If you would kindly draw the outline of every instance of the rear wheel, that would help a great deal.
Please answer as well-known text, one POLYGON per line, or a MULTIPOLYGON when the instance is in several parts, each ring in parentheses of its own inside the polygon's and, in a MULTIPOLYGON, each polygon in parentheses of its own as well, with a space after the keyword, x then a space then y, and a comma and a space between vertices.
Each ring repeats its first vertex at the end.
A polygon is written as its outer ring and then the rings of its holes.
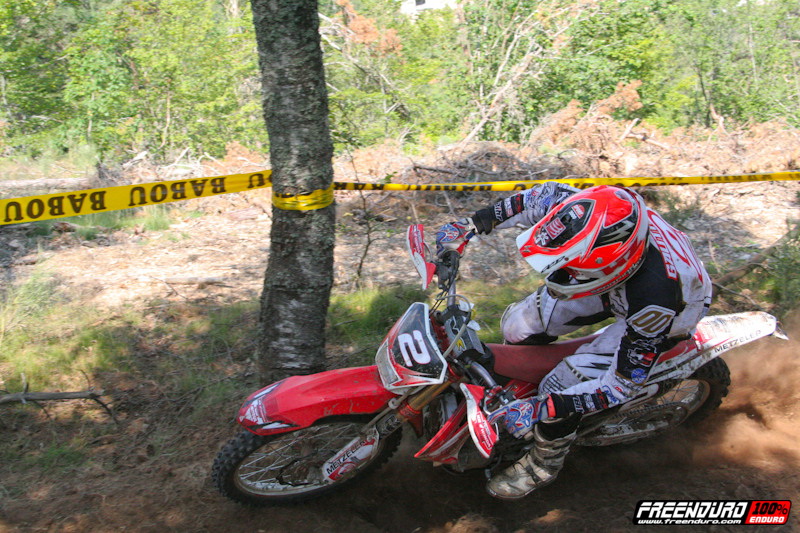
POLYGON ((345 486, 386 462, 399 445, 401 434, 400 430, 379 440, 377 446, 367 459, 361 462, 333 482, 323 475, 323 465, 350 442, 363 436, 361 432, 367 420, 357 417, 336 417, 320 421, 310 427, 276 435, 261 436, 245 431, 227 443, 219 453, 214 463, 212 474, 213 481, 220 492, 235 501, 250 505, 263 505, 298 502, 317 497, 345 486))
POLYGON ((611 415, 601 426, 579 437, 578 445, 600 446, 629 443, 653 436, 667 429, 686 423, 694 423, 704 418, 717 409, 728 392, 730 381, 730 372, 724 360, 717 358, 708 362, 687 379, 676 382, 663 393, 626 411, 621 411, 611 415))

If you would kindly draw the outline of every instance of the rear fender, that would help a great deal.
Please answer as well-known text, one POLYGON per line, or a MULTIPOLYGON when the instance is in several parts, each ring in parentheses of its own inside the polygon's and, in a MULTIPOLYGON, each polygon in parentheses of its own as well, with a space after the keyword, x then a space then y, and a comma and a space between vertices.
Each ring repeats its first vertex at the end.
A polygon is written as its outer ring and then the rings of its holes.
POLYGON ((724 315, 717 315, 703 318, 698 325, 693 338, 679 344, 671 350, 660 356, 648 379, 648 384, 668 379, 687 377, 709 361, 728 351, 767 336, 774 335, 780 338, 786 338, 780 328, 776 317, 764 312, 753 311, 724 315))
POLYGON ((258 435, 276 434, 310 426, 320 419, 336 415, 374 414, 385 408, 390 400, 397 396, 382 386, 377 367, 373 366, 339 369, 303 376, 293 376, 270 385, 250 395, 240 409, 237 421, 246 429, 258 435))

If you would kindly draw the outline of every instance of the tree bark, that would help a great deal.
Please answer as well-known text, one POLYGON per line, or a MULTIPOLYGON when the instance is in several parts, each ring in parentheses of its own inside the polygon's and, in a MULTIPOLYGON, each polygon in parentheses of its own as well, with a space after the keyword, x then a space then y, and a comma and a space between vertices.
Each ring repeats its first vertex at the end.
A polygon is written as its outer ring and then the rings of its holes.
MULTIPOLYGON (((329 188, 333 178, 332 160, 333 150, 328 124, 328 103, 319 33, 319 21, 316 0, 251 0, 258 47, 263 89, 263 109, 269 137, 274 195, 302 195, 329 188)), ((261 377, 269 382, 293 374, 313 373, 325 369, 325 321, 333 279, 333 257, 335 210, 332 204, 320 209, 306 210, 288 210, 273 206, 270 252, 261 301, 260 334, 258 358, 261 377)))

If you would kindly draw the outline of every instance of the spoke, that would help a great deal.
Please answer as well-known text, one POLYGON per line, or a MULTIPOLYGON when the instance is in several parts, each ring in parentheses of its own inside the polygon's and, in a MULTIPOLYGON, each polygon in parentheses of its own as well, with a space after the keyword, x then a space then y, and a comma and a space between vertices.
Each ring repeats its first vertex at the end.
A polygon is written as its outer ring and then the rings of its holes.
POLYGON ((358 435, 361 425, 354 423, 334 423, 288 433, 266 444, 261 452, 254 452, 251 457, 238 468, 237 481, 248 490, 262 494, 309 490, 324 484, 320 469, 325 461, 358 435))
POLYGON ((703 403, 708 394, 708 385, 702 381, 690 379, 679 383, 672 389, 660 396, 631 409, 628 413, 624 413, 616 420, 610 420, 598 429, 599 434, 613 440, 623 438, 627 434, 631 438, 639 438, 643 436, 680 423, 699 408, 703 403))

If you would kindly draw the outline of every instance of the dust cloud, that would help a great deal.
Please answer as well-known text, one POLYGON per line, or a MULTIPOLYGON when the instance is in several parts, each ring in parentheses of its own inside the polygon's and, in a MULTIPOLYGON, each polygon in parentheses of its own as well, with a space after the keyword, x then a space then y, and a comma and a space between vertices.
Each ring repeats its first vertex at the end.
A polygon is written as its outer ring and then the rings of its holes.
MULTIPOLYGON (((636 502, 643 499, 754 499, 800 500, 800 425, 797 420, 800 403, 800 319, 800 313, 790 318, 785 325, 790 341, 771 337, 759 340, 722 355, 731 370, 731 390, 720 408, 703 421, 691 427, 680 427, 670 433, 630 445, 601 448, 579 448, 572 451, 558 481, 517 503, 487 504, 474 489, 464 494, 482 512, 464 514, 422 531, 434 533, 559 531, 642 531, 641 526, 633 525, 631 519, 636 502)), ((789 524, 770 528, 775 531, 800 531, 800 522, 793 512, 789 524)), ((716 526, 715 531, 738 531, 736 526, 716 526)))
POLYGON ((737 464, 755 467, 768 471, 790 466, 800 467, 800 425, 797 420, 800 404, 800 315, 794 315, 787 324, 788 342, 773 338, 766 339, 744 347, 723 356, 731 370, 732 383, 729 394, 718 411, 712 415, 712 430, 708 437, 708 442, 695 450, 695 460, 700 464, 714 463, 722 459, 737 464))

